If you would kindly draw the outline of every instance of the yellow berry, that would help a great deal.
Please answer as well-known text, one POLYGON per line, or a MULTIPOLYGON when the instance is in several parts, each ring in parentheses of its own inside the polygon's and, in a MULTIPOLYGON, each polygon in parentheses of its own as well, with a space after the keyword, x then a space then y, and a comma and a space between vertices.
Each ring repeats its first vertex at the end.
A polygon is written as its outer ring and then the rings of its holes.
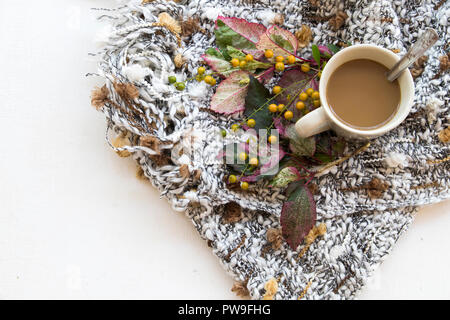
POLYGON ((301 101, 305 101, 309 98, 308 97, 307 93, 303 92, 301 93, 300 93, 299 98, 301 101))
POLYGON ((308 72, 310 71, 310 67, 308 63, 305 63, 301 65, 301 70, 304 72, 308 72))
POLYGON ((277 142, 277 137, 273 135, 270 135, 268 139, 269 143, 273 144, 277 142))
POLYGON ((276 62, 283 62, 284 61, 284 57, 282 56, 277 56, 275 59, 276 62))
POLYGON ((306 93, 309 95, 307 96, 311 96, 314 91, 314 89, 310 88, 309 87, 306 91, 306 93))
POLYGON ((203 67, 199 67, 197 70, 198 74, 201 75, 205 73, 206 69, 203 67))
POLYGON ((316 100, 313 100, 313 104, 315 108, 316 106, 316 108, 320 106, 321 104, 321 103, 320 99, 316 100))
POLYGON ((241 152, 239 155, 239 158, 241 161, 245 161, 246 160, 248 156, 245 152, 241 152))
POLYGON ((287 57, 287 60, 288 64, 294 64, 296 62, 296 58, 292 55, 291 55, 287 57))
POLYGON ((275 104, 270 104, 269 107, 269 111, 273 113, 277 112, 278 108, 279 107, 275 104))
POLYGON ((209 83, 212 87, 213 86, 216 84, 216 79, 214 78, 212 78, 212 81, 211 79, 209 83))
POLYGON ((243 190, 247 190, 249 187, 249 186, 248 182, 241 182, 241 185, 240 185, 243 190))
POLYGON ((238 67, 240 63, 239 59, 235 58, 234 57, 231 61, 232 66, 234 67, 238 67))
POLYGON ((314 91, 311 95, 312 99, 315 100, 320 99, 320 93, 318 91, 314 91))
POLYGON ((274 86, 272 92, 274 94, 279 94, 281 91, 283 89, 279 86, 274 86))
POLYGON ((305 106, 304 102, 300 101, 298 103, 297 101, 296 108, 299 110, 301 110, 305 108, 305 106))
POLYGON ((284 110, 285 106, 284 104, 279 104, 277 108, 278 110, 278 112, 282 112, 284 110))
POLYGON ((319 71, 318 73, 318 77, 321 78, 322 72, 323 71, 319 71))
POLYGON ((238 130, 239 126, 239 124, 234 124, 231 126, 231 130, 236 131, 238 130))
POLYGON ((268 49, 269 50, 265 50, 265 57, 268 58, 272 58, 274 54, 272 50, 268 49))
POLYGON ((275 69, 278 71, 284 71, 285 67, 284 63, 282 62, 277 62, 275 65, 275 69))
POLYGON ((245 58, 246 61, 248 62, 253 61, 253 56, 251 54, 247 54, 245 58))
POLYGON ((204 80, 207 84, 210 84, 214 78, 211 76, 209 75, 205 77, 204 80))
POLYGON ((249 164, 253 166, 258 166, 259 163, 258 158, 254 157, 255 158, 251 158, 249 161, 249 164))
POLYGON ((237 177, 234 175, 230 175, 228 179, 229 183, 233 183, 237 182, 237 177))
POLYGON ((243 61, 240 61, 239 65, 241 69, 245 67, 247 63, 245 60, 241 60, 243 61))
POLYGON ((285 119, 288 120, 292 119, 293 117, 293 112, 291 111, 286 111, 284 114, 285 119))
POLYGON ((250 119, 247 121, 247 125, 250 127, 254 127, 256 125, 256 121, 254 119, 250 119))

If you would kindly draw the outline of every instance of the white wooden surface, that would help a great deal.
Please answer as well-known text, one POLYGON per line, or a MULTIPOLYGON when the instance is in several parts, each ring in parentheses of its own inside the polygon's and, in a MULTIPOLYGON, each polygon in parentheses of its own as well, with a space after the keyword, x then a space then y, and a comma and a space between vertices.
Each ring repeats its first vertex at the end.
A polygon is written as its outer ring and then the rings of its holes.
MULTIPOLYGON (((233 281, 224 271, 205 243, 200 239, 189 220, 182 214, 173 212, 148 182, 135 179, 135 166, 132 160, 118 158, 104 142, 105 118, 90 107, 90 91, 98 80, 84 78, 85 73, 95 70, 95 63, 86 54, 96 49, 91 40, 99 26, 88 8, 95 6, 111 6, 115 1, 75 0, 52 0, 29 1, 1 0, 0 5, 0 38, 2 46, 0 53, 0 135, 2 148, 0 152, 0 299, 25 298, 92 299, 96 298, 141 299, 154 298, 235 299, 230 291, 233 281)), ((450 298, 450 277, 448 272, 450 261, 450 201, 422 209, 411 229, 399 242, 393 252, 378 270, 360 297, 365 299, 414 298, 450 298)))

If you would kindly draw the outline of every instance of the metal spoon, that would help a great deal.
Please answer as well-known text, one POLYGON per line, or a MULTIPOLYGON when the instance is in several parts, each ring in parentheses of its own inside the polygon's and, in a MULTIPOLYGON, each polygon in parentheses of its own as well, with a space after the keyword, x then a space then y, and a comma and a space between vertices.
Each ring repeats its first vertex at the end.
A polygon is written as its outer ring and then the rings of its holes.
POLYGON ((388 80, 392 82, 398 78, 404 70, 414 63, 417 59, 423 55, 439 38, 437 32, 431 28, 427 28, 423 33, 403 57, 388 71, 386 75, 388 80))

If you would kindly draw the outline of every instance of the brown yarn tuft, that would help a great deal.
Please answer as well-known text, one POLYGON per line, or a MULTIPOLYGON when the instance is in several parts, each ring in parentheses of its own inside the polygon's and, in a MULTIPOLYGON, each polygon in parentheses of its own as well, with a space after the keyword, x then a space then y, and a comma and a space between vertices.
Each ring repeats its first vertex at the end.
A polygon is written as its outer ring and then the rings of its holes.
POLYGON ((242 218, 242 210, 240 206, 240 205, 235 202, 230 202, 224 205, 224 213, 222 217, 222 221, 224 224, 228 224, 237 222, 241 220, 242 218))
POLYGON ((121 83, 115 82, 113 85, 117 93, 122 99, 127 100, 133 100, 139 97, 139 91, 133 84, 129 83, 121 83))
POLYGON ((163 154, 159 155, 149 155, 150 160, 158 167, 164 166, 170 164, 169 158, 167 155, 163 154))
POLYGON ((200 25, 200 21, 198 17, 190 17, 186 20, 180 22, 182 32, 180 33, 184 36, 188 37, 195 33, 201 32, 202 33, 206 33, 205 29, 203 29, 200 25))
POLYGON ((92 106, 93 106, 98 110, 102 108, 108 101, 109 90, 107 89, 106 85, 105 85, 100 88, 99 87, 95 88, 92 92, 91 101, 92 106))
POLYGON ((250 294, 250 293, 247 287, 248 281, 248 279, 244 281, 236 281, 233 285, 231 289, 231 291, 235 293, 238 296, 244 298, 249 296, 250 294))
POLYGON ((445 129, 441 130, 438 135, 440 141, 444 143, 449 143, 450 141, 450 126, 445 129))
POLYGON ((425 66, 425 64, 428 60, 428 56, 424 55, 425 56, 421 56, 418 60, 415 61, 410 69, 411 75, 412 75, 414 79, 418 77, 423 73, 425 66))
POLYGON ((189 178, 190 174, 188 165, 187 164, 183 164, 180 168, 179 170, 180 172, 180 176, 184 178, 185 179, 189 178))
POLYGON ((295 32, 295 37, 298 39, 299 43, 299 47, 302 48, 307 47, 310 42, 312 38, 312 32, 310 27, 306 25, 302 25, 300 29, 295 32))
POLYGON ((440 72, 443 72, 449 69, 450 67, 450 52, 448 53, 440 57, 439 56, 440 66, 440 72))
POLYGON ((384 182, 377 178, 373 178, 367 185, 363 186, 367 191, 368 194, 371 199, 376 199, 381 197, 388 188, 388 183, 384 182))
POLYGON ((160 147, 161 143, 162 144, 161 140, 157 137, 148 135, 149 136, 146 136, 140 137, 140 141, 139 142, 140 146, 143 146, 151 149, 156 152, 159 156, 161 152, 160 147))
POLYGON ((277 13, 273 19, 272 18, 271 24, 280 25, 280 26, 284 24, 284 21, 285 19, 283 14, 277 13))
POLYGON ((202 174, 202 170, 198 169, 194 171, 193 181, 196 182, 200 181, 201 176, 202 174))
POLYGON ((335 16, 332 17, 329 21, 329 25, 330 25, 332 30, 335 31, 339 30, 345 23, 345 22, 348 17, 348 15, 343 11, 338 11, 335 16))
POLYGON ((279 250, 283 242, 282 231, 280 228, 271 228, 267 230, 266 237, 267 241, 271 244, 273 250, 279 250))
POLYGON ((187 60, 183 55, 178 53, 178 54, 175 55, 174 59, 174 63, 177 69, 178 68, 182 68, 185 64, 187 60))

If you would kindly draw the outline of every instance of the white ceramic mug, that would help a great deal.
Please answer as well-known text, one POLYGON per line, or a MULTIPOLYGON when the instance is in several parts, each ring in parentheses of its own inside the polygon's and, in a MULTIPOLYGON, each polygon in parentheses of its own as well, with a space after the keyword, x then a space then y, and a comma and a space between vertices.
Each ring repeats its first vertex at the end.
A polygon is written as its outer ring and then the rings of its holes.
POLYGON ((390 69, 400 58, 391 51, 375 45, 365 44, 360 44, 348 47, 340 51, 331 58, 327 63, 322 73, 319 89, 321 102, 321 107, 307 114, 297 121, 295 126, 298 133, 301 137, 308 137, 330 129, 332 129, 338 134, 349 138, 362 139, 371 139, 379 136, 397 127, 407 116, 413 104, 414 96, 414 84, 413 79, 408 69, 404 70, 398 80, 401 94, 400 103, 397 111, 388 122, 381 126, 370 130, 362 130, 354 128, 346 124, 336 117, 330 108, 327 101, 326 92, 328 81, 332 73, 341 65, 349 61, 357 59, 369 59, 382 64, 390 69))

